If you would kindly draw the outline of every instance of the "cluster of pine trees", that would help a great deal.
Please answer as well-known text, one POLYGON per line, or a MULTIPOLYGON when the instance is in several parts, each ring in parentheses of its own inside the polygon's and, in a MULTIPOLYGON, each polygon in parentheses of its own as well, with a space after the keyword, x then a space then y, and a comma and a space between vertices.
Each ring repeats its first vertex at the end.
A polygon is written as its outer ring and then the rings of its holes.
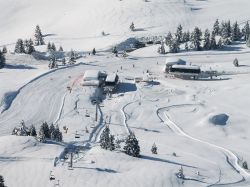
POLYGON ((0 187, 6 187, 4 183, 4 179, 2 175, 0 175, 0 187))
POLYGON ((205 50, 210 50, 219 49, 226 45, 230 44, 234 41, 249 41, 250 31, 249 23, 247 21, 242 30, 236 20, 232 25, 230 21, 222 21, 221 24, 217 18, 211 30, 207 29, 203 33, 201 29, 196 26, 191 33, 188 31, 184 33, 183 28, 180 24, 174 34, 170 32, 168 33, 158 50, 159 53, 164 54, 165 52, 165 45, 169 47, 169 53, 178 53, 180 50, 180 45, 183 44, 185 45, 185 50, 187 51, 191 49, 196 51, 205 50))
POLYGON ((34 52, 35 52, 34 44, 32 40, 32 39, 27 40, 27 39, 23 41, 22 39, 18 39, 16 43, 14 52, 16 53, 20 53, 31 54, 34 52))
MULTIPOLYGON (((135 157, 139 157, 140 155, 140 148, 139 143, 134 133, 132 133, 126 138, 125 143, 125 145, 123 149, 125 153, 131 156, 135 157)), ((115 145, 115 141, 114 135, 112 135, 110 134, 110 130, 108 126, 106 126, 102 133, 100 137, 100 144, 101 148, 112 151, 116 149, 114 148, 119 148, 120 146, 120 145, 115 145)), ((119 144, 120 142, 121 141, 116 141, 119 144)))
POLYGON ((47 122, 45 122, 41 125, 38 135, 38 140, 41 142, 46 142, 46 140, 52 140, 56 141, 61 142, 63 138, 62 135, 62 133, 59 128, 57 124, 56 127, 53 123, 49 126, 47 122))
POLYGON ((29 127, 26 126, 24 121, 22 120, 20 124, 20 127, 15 127, 12 132, 12 135, 23 136, 32 136, 36 137, 37 135, 36 130, 34 126, 35 125, 32 125, 29 127))
MULTIPOLYGON (((47 50, 48 52, 52 50, 53 51, 57 51, 55 44, 52 42, 51 44, 50 41, 47 45, 47 50)), ((59 52, 63 52, 63 49, 61 45, 58 50, 59 52)))

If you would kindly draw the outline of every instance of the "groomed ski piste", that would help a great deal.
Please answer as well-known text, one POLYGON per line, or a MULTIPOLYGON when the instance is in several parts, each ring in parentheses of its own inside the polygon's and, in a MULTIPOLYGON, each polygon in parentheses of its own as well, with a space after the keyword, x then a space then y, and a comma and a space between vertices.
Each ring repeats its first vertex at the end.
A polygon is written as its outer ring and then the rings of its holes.
MULTIPOLYGON (((250 186, 250 171, 242 167, 243 160, 250 162, 250 126, 250 99, 250 49, 240 42, 217 51, 185 52, 163 55, 157 53, 158 44, 129 52, 127 58, 117 57, 105 50, 127 38, 161 34, 168 30, 174 30, 179 23, 188 28, 195 26, 205 27, 217 18, 238 20, 243 23, 249 19, 246 7, 250 7, 250 3, 245 0, 210 1, 178 0, 165 1, 161 0, 147 2, 130 0, 103 2, 99 0, 74 1, 64 0, 64 4, 57 9, 51 8, 62 1, 44 2, 37 0, 33 2, 27 0, 21 1, 14 0, 12 8, 0 12, 1 23, 6 25, 0 28, 2 35, 0 43, 11 49, 17 37, 30 37, 38 21, 46 32, 54 35, 46 37, 46 41, 53 41, 57 44, 63 45, 65 49, 90 50, 94 47, 101 49, 94 57, 86 52, 82 58, 78 59, 75 65, 65 65, 53 70, 48 69, 48 61, 36 59, 29 55, 7 54, 7 67, 0 70, 0 175, 4 176, 6 186, 11 187, 19 186, 30 187, 58 186, 69 187, 87 186, 104 187, 129 186, 133 187, 204 186, 250 186), (117 92, 110 97, 106 96, 97 108, 98 114, 96 120, 96 106, 91 103, 91 98, 99 93, 96 87, 82 85, 83 75, 88 70, 97 70, 119 74, 120 80, 117 92), (168 77, 163 71, 167 57, 179 57, 195 65, 199 65, 202 70, 216 70, 222 74, 214 79, 192 80, 184 80, 168 77), (131 157, 118 150, 112 152, 99 148, 99 137, 105 125, 109 125, 111 133, 121 140, 131 133, 135 133, 141 148, 141 158, 131 157), (33 124, 38 130, 43 121, 58 124, 63 134, 63 142, 53 142, 41 143, 32 137, 12 136, 11 132, 23 119, 28 126, 33 124), (79 150, 79 154, 74 156, 72 170, 68 166, 69 160, 62 160, 67 150, 79 150), (127 29, 132 20, 141 29, 131 34, 127 29), (154 81, 135 83, 132 79, 136 77, 152 78, 154 81), (212 119, 224 114, 229 117, 225 123, 219 119, 214 124, 212 119), (183 180, 175 176, 182 166, 185 176, 183 180), (158 146, 158 155, 151 154, 151 148, 154 143, 158 146), (237 57, 241 67, 234 67, 232 62, 237 57), (104 38, 99 35, 103 29, 110 34, 104 38), (51 9, 45 17, 42 11, 45 7, 51 9), (68 20, 77 20, 85 23, 76 25, 68 20), (55 177, 54 181, 49 180, 51 171, 55 177), (18 26, 25 28, 18 31, 13 30, 18 26), (65 125, 69 129, 66 134, 63 129, 65 125), (21 17, 29 19, 27 21, 20 21, 21 17), (77 133, 81 137, 75 139, 77 133), (48 21, 49 15, 53 18, 48 21), (68 31, 75 30, 74 34, 68 31), (13 16, 7 17, 11 12, 13 16), (70 25, 64 29, 68 22, 70 25), (36 16, 38 20, 33 20, 36 16)), ((7 1, 0 1, 1 8, 9 5, 7 1)))

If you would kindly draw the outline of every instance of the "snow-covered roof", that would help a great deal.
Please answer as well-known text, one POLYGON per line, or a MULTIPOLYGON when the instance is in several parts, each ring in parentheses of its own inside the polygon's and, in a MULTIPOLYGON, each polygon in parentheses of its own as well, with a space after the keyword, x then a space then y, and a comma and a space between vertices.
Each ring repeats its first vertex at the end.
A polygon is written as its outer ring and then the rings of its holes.
POLYGON ((179 58, 173 57, 168 57, 165 62, 167 64, 165 65, 169 65, 168 66, 177 64, 182 65, 186 65, 186 61, 183 60, 179 58))
POLYGON ((106 78, 106 82, 115 82, 116 80, 117 74, 115 73, 111 74, 109 74, 106 78))
POLYGON ((185 69, 191 69, 196 70, 200 70, 200 67, 199 66, 191 65, 173 65, 172 68, 185 69))
POLYGON ((86 81, 94 80, 98 80, 98 79, 100 75, 100 71, 96 70, 87 70, 84 74, 83 80, 86 81))

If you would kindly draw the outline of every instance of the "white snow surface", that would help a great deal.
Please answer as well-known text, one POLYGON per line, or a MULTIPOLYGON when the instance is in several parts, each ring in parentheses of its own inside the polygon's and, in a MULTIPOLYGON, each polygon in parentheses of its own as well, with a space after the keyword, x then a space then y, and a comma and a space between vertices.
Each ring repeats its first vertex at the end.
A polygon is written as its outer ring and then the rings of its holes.
MULTIPOLYGON (((217 51, 183 52, 177 54, 159 55, 157 51, 158 45, 154 45, 131 52, 127 58, 117 57, 108 52, 100 52, 100 49, 106 49, 128 38, 159 35, 175 30, 178 24, 182 24, 188 30, 197 25, 202 28, 211 27, 216 18, 223 19, 238 20, 240 24, 250 19, 249 14, 250 0, 244 0, 196 0, 153 0, 146 2, 139 0, 110 0, 106 1, 96 0, 50 0, 0 0, 0 35, 0 46, 6 45, 11 51, 17 38, 31 38, 36 24, 40 25, 47 41, 52 41, 68 50, 72 48, 79 50, 90 50, 94 47, 98 48, 96 56, 88 55, 77 60, 76 64, 63 66, 59 64, 59 69, 48 70, 48 62, 39 60, 32 56, 7 54, 7 68, 0 69, 0 175, 4 176, 6 186, 41 187, 48 186, 78 187, 83 186, 94 187, 127 187, 210 186, 250 186, 250 171, 242 168, 243 161, 250 163, 250 126, 250 99, 250 49, 240 42, 217 51), (182 58, 189 64, 200 66, 202 70, 216 70, 221 75, 212 79, 195 80, 183 80, 169 77, 161 71, 165 66, 166 58, 182 58), (116 72, 120 80, 117 92, 110 97, 105 97, 99 107, 91 104, 91 98, 100 95, 100 89, 92 86, 82 86, 83 77, 88 70, 97 71, 116 72), (122 139, 132 132, 136 134, 141 148, 141 158, 131 157, 118 150, 112 152, 99 148, 99 137, 106 123, 110 126, 111 133, 117 138, 122 139), (63 133, 63 142, 39 143, 34 137, 19 137, 10 135, 14 127, 18 126, 23 119, 27 126, 34 125, 38 130, 43 121, 57 124, 63 133), (74 157, 73 170, 68 169, 68 160, 63 161, 59 159, 65 154, 65 149, 81 147, 79 155, 74 157), (224 113, 229 117, 225 125, 212 125, 210 118, 224 113), (134 77, 147 77, 149 81, 134 84, 134 77), (176 178, 176 173, 183 166, 185 180, 176 178), (151 154, 151 146, 155 143, 158 148, 158 155, 151 154), (136 32, 130 32, 128 28, 131 22, 135 22, 136 32), (232 61, 238 57, 240 67, 234 67, 232 61), (54 182, 49 180, 51 170, 56 179, 54 182), (64 125, 69 128, 67 134, 63 129, 64 125), (101 36, 103 29, 107 35, 101 36), (96 108, 98 112, 96 121, 96 108), (77 133, 79 139, 75 138, 77 133)), ((38 49, 45 50, 45 45, 38 49)))

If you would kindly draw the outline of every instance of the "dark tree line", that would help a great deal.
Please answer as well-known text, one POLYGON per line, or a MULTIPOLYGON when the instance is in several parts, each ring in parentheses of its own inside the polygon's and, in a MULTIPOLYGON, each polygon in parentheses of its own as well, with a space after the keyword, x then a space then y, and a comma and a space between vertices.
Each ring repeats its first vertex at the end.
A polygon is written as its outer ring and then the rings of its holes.
POLYGON ((184 32, 181 25, 178 26, 176 31, 174 34, 170 32, 167 35, 164 40, 164 43, 159 47, 158 52, 164 55, 165 51, 164 45, 169 46, 169 53, 178 53, 180 50, 180 45, 183 44, 185 45, 185 50, 187 51, 191 49, 196 51, 205 50, 213 50, 222 48, 222 47, 230 44, 235 41, 246 41, 250 47, 250 42, 249 38, 250 34, 250 27, 247 21, 242 29, 240 27, 237 21, 232 24, 230 21, 222 21, 221 24, 217 18, 211 30, 207 29, 203 33, 201 29, 196 26, 191 33, 188 31, 184 32))
POLYGON ((40 142, 46 142, 47 139, 56 141, 61 142, 63 138, 62 135, 62 133, 59 128, 57 124, 56 127, 53 123, 49 126, 47 122, 44 122, 41 126, 38 134, 38 138, 40 142))
POLYGON ((3 52, 0 50, 0 69, 2 69, 5 65, 6 60, 3 52))
POLYGON ((32 54, 34 52, 35 52, 34 44, 32 40, 32 39, 27 40, 26 38, 24 41, 22 39, 18 39, 16 43, 14 52, 17 53, 21 54, 19 53, 32 54))

